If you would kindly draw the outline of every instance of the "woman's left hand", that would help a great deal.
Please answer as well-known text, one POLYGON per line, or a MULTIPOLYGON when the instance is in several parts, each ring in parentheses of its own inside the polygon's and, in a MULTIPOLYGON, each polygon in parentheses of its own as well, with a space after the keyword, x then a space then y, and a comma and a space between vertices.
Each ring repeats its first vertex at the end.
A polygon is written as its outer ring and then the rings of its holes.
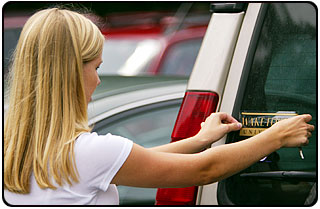
POLYGON ((206 144, 209 145, 217 141, 221 138, 226 134, 232 131, 236 131, 241 129, 242 125, 241 123, 240 123, 235 119, 231 116, 226 113, 220 112, 218 113, 213 113, 208 117, 206 118, 205 122, 201 123, 201 129, 195 137, 199 139, 197 140, 205 141, 206 144))

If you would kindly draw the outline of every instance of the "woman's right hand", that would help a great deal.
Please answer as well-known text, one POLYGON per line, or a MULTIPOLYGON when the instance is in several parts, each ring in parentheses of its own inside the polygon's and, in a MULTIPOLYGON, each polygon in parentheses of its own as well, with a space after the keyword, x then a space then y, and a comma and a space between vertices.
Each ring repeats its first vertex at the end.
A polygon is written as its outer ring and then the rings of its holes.
POLYGON ((235 118, 226 113, 220 112, 218 113, 213 113, 208 117, 206 119, 202 124, 201 122, 201 128, 197 135, 195 136, 200 140, 205 141, 207 146, 217 141, 221 138, 226 134, 232 131, 237 131, 241 129, 242 125, 243 124, 239 123, 235 118))
POLYGON ((312 116, 308 114, 303 114, 305 115, 300 115, 287 119, 280 121, 273 125, 270 129, 270 131, 272 131, 280 136, 281 143, 281 147, 299 147, 307 145, 309 142, 308 138, 312 136, 311 132, 315 129, 313 125, 307 123, 311 121, 312 117, 312 116))

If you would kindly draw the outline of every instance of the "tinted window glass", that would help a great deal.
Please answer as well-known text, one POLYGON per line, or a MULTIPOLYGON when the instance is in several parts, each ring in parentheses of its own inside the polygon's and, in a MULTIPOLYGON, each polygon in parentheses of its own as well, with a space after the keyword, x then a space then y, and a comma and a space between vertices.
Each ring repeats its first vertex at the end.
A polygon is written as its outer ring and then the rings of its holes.
MULTIPOLYGON (((239 115, 243 112, 259 113, 294 112, 299 114, 310 113, 313 118, 310 124, 317 125, 317 117, 316 94, 317 88, 316 81, 317 77, 316 68, 316 11, 312 4, 304 3, 277 3, 269 5, 264 21, 253 60, 241 105, 239 115)), ((220 187, 224 186, 228 197, 233 203, 243 205, 303 205, 309 195, 315 180, 315 173, 317 165, 316 144, 317 131, 315 131, 309 145, 303 148, 305 160, 301 159, 297 148, 285 148, 281 149, 237 175, 224 181, 220 187), (293 171, 291 178, 284 178, 282 171, 293 171)), ((236 133, 228 136, 229 142, 247 138, 236 133)))
POLYGON ((193 39, 195 40, 190 40, 177 43, 169 48, 169 49, 161 67, 160 66, 159 74, 170 75, 188 76, 190 75, 201 45, 202 41, 202 39, 193 39))
MULTIPOLYGON (((166 105, 159 107, 143 107, 139 109, 135 109, 116 116, 117 118, 110 123, 106 123, 102 126, 98 124, 96 125, 100 128, 93 130, 100 134, 104 134, 111 133, 115 135, 119 135, 125 137, 142 146, 147 148, 161 145, 169 143, 171 138, 171 135, 175 120, 177 116, 181 102, 181 99, 173 105, 166 105)), ((118 186, 118 188, 120 199, 120 205, 154 205, 155 198, 157 189, 128 187, 124 186, 118 186)), ((103 121, 99 123, 105 123, 103 121)))

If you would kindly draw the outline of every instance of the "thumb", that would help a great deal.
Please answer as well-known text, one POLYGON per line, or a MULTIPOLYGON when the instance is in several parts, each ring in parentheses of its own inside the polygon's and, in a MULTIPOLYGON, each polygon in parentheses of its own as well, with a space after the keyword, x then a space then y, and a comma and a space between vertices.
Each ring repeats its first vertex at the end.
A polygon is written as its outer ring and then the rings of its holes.
POLYGON ((242 128, 242 124, 237 122, 235 123, 223 124, 226 125, 228 128, 228 132, 235 131, 237 131, 241 129, 242 128))

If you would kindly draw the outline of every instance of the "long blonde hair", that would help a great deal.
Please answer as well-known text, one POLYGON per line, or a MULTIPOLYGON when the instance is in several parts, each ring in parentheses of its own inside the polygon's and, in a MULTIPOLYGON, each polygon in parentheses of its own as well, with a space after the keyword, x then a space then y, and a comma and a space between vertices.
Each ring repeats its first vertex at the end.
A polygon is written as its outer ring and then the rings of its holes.
POLYGON ((4 131, 4 180, 5 188, 15 193, 29 193, 30 176, 33 173, 38 184, 41 188, 57 188, 50 181, 54 179, 57 184, 61 186, 66 182, 71 185, 73 181, 78 183, 78 175, 74 159, 74 141, 80 134, 91 130, 88 125, 86 96, 85 95, 83 77, 83 64, 97 58, 102 52, 104 38, 97 27, 88 19, 82 15, 72 11, 56 8, 41 10, 29 18, 22 31, 15 52, 12 67, 12 78, 10 86, 10 102, 6 117, 4 131))

